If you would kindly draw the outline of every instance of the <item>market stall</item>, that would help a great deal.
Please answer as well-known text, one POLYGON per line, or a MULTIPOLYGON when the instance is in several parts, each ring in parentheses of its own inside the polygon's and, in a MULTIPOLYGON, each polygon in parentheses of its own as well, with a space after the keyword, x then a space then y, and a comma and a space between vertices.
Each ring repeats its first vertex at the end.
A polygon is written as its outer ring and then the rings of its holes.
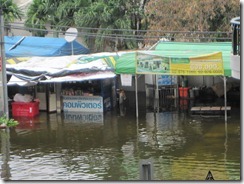
MULTIPOLYGON (((154 47, 149 50, 145 51, 126 52, 119 54, 120 57, 116 59, 115 74, 130 74, 135 76, 135 85, 136 111, 136 117, 138 117, 138 106, 137 85, 137 81, 138 75, 146 74, 155 75, 184 76, 219 76, 223 78, 224 83, 225 107, 227 107, 226 90, 226 77, 231 76, 231 72, 229 64, 231 49, 231 43, 227 42, 199 43, 171 42, 159 41, 154 47)), ((227 120, 227 112, 226 108, 225 109, 225 120, 227 120)), ((158 89, 158 83, 157 86, 158 89)))
MULTIPOLYGON (((73 108, 72 104, 80 104, 81 102, 85 102, 89 104, 93 102, 99 103, 100 108, 95 110, 103 112, 112 109, 115 104, 115 77, 113 64, 109 57, 111 55, 115 56, 115 53, 107 53, 107 58, 105 57, 106 53, 99 54, 53 57, 47 57, 17 58, 14 60, 21 60, 14 65, 8 64, 7 67, 7 73, 20 81, 23 81, 27 83, 36 82, 36 91, 35 95, 40 101, 40 110, 45 110, 49 112, 53 112, 59 109, 66 112, 92 112, 93 108, 90 106, 87 107, 81 106, 73 108)), ((18 82, 11 81, 11 84, 18 84, 18 82)))
MULTIPOLYGON (((118 52, 114 53, 100 53, 88 55, 55 57, 49 58, 32 58, 27 61, 19 63, 15 65, 7 65, 7 74, 12 75, 22 80, 30 82, 36 81, 46 83, 55 83, 86 81, 114 78, 115 74, 128 74, 135 76, 136 105, 137 109, 136 115, 138 118, 137 78, 137 75, 142 75, 146 74, 155 75, 180 76, 218 76, 223 77, 224 82, 225 106, 226 108, 226 77, 231 76, 231 71, 229 65, 230 47, 230 43, 201 43, 159 42, 156 46, 149 51, 118 52)), ((103 98, 103 109, 107 109, 108 104, 114 103, 114 100, 109 99, 105 94, 113 95, 114 92, 107 93, 106 90, 101 90, 100 96, 103 98)), ((57 97, 57 102, 60 102, 61 97, 57 97)), ((113 84, 111 89, 115 88, 113 84)), ((111 92, 116 90, 107 90, 111 92)), ((59 91, 55 94, 59 95, 59 91)))
POLYGON ((67 113, 68 112, 102 112, 110 110, 114 107, 115 104, 113 102, 116 97, 115 94, 115 79, 113 78, 107 78, 109 79, 104 79, 92 80, 80 82, 66 82, 62 83, 62 94, 61 98, 62 104, 62 110, 67 113))

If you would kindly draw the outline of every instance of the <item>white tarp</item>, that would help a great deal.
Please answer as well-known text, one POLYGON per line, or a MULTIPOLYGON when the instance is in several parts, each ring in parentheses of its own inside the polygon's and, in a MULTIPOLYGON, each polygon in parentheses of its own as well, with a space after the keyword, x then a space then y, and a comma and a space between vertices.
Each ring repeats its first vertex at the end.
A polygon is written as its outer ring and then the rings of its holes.
MULTIPOLYGON (((32 76, 36 74, 37 75, 43 74, 51 76, 57 76, 73 73, 84 71, 88 72, 91 71, 103 71, 112 70, 115 68, 110 67, 107 63, 105 59, 100 57, 106 57, 106 55, 100 56, 98 54, 94 55, 79 55, 71 56, 49 57, 35 57, 27 58, 26 61, 23 61, 16 64, 7 64, 6 67, 7 71, 12 72, 28 73, 32 75, 32 76)), ((111 53, 108 57, 113 55, 111 53)))
POLYGON ((106 53, 100 53, 85 55, 62 56, 58 57, 41 57, 19 58, 12 58, 7 60, 6 69, 8 75, 12 75, 11 79, 7 85, 12 85, 16 84, 21 85, 26 85, 33 84, 33 82, 53 82, 74 81, 78 81, 99 79, 115 77, 115 74, 113 73, 115 64, 112 57, 118 55, 115 53, 104 52, 106 53))
POLYGON ((50 83, 55 82, 53 83, 62 82, 66 82, 79 81, 94 80, 101 79, 112 78, 116 76, 113 72, 107 71, 103 72, 98 72, 88 73, 76 74, 70 75, 59 77, 55 77, 51 78, 51 77, 45 80, 39 82, 46 83, 50 83))
POLYGON ((28 81, 22 80, 14 76, 11 76, 11 77, 8 83, 6 84, 9 86, 13 85, 28 86, 32 86, 37 84, 37 82, 33 81, 28 81))
MULTIPOLYGON (((75 74, 59 77, 46 77, 46 79, 44 80, 38 81, 44 83, 53 83, 66 82, 79 81, 94 80, 101 79, 112 78, 116 76, 117 75, 110 71, 107 71, 103 72, 97 72, 87 73, 75 74)), ((32 86, 37 84, 38 82, 36 81, 26 81, 12 75, 7 85, 9 86, 13 85, 26 86, 32 86)))

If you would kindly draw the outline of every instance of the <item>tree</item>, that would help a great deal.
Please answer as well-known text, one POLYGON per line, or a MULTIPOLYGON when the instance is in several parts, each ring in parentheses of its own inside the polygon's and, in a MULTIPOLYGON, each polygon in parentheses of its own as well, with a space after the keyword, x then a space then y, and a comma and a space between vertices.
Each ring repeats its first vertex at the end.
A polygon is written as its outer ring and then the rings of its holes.
POLYGON ((32 31, 33 35, 40 36, 44 36, 47 32, 42 30, 47 30, 47 25, 50 24, 52 29, 54 30, 54 35, 57 36, 59 31, 64 31, 68 28, 66 27, 75 26, 74 24, 73 15, 76 10, 77 11, 84 6, 87 6, 87 1, 85 0, 73 0, 69 1, 63 0, 33 0, 33 2, 28 9, 27 16, 27 18, 25 22, 26 27, 30 28, 30 31, 32 31))
POLYGON ((48 12, 49 8, 47 3, 43 0, 33 0, 32 4, 29 7, 27 11, 27 18, 25 21, 25 26, 30 29, 28 30, 33 33, 31 34, 34 36, 45 36, 46 32, 46 25, 48 21, 48 12))
POLYGON ((240 2, 237 0, 187 0, 183 1, 179 0, 175 1, 165 0, 160 1, 156 0, 150 0, 146 7, 146 14, 148 19, 149 25, 147 35, 149 37, 171 36, 179 40, 183 38, 189 40, 193 32, 204 32, 208 31, 219 32, 226 32, 230 31, 230 21, 232 18, 240 15, 240 2), (190 34, 182 34, 179 36, 174 36, 179 32, 190 32, 190 34))
POLYGON ((63 0, 57 1, 53 0, 49 0, 51 3, 50 2, 48 6, 49 6, 51 11, 49 13, 49 19, 51 26, 51 28, 55 29, 57 31, 66 31, 68 27, 76 27, 74 19, 74 13, 78 11, 80 9, 89 5, 89 1, 85 0, 70 0, 72 1, 63 0))
POLYGON ((141 37, 144 32, 140 32, 141 29, 147 29, 144 13, 144 7, 147 1, 148 0, 127 0, 123 1, 119 0, 73 0, 69 1, 63 0, 34 0, 28 10, 27 17, 25 24, 34 35, 39 36, 45 36, 47 24, 49 24, 55 33, 67 31, 67 27, 81 27, 82 33, 86 35, 88 39, 94 38, 90 45, 95 45, 96 50, 104 50, 104 46, 110 45, 112 48, 121 49, 129 49, 136 48, 138 43, 138 39, 144 40, 141 37), (85 27, 90 27, 91 29, 83 28, 85 27))
POLYGON ((1 7, 3 12, 5 25, 5 31, 8 36, 9 30, 10 32, 10 27, 9 23, 13 22, 17 19, 21 20, 23 15, 23 13, 17 5, 18 4, 16 4, 11 0, 0 0, 1 7))
POLYGON ((94 41, 92 40, 93 45, 95 45, 94 51, 103 51, 107 50, 106 47, 110 46, 112 50, 123 49, 131 49, 137 47, 137 41, 140 36, 139 29, 146 29, 146 23, 142 21, 144 17, 144 6, 147 0, 132 0, 134 1, 127 0, 123 1, 119 0, 98 0, 91 3, 88 7, 80 9, 79 11, 74 14, 75 22, 77 26, 82 28, 82 30, 89 40, 94 36, 94 41))

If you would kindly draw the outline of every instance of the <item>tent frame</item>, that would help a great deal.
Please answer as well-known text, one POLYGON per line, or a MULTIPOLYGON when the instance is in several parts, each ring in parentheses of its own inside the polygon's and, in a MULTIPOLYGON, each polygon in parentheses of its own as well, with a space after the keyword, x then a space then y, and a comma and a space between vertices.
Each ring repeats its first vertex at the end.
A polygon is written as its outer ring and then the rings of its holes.
MULTIPOLYGON (((222 78, 224 83, 224 98, 225 114, 225 122, 227 122, 227 95, 226 84, 227 80, 226 76, 222 76, 224 77, 222 78)), ((137 120, 139 118, 138 105, 138 87, 137 74, 135 74, 135 89, 136 105, 136 116, 137 120)), ((157 78, 158 79, 157 75, 155 75, 156 79, 156 87, 155 98, 159 99, 158 98, 158 82, 157 78)))

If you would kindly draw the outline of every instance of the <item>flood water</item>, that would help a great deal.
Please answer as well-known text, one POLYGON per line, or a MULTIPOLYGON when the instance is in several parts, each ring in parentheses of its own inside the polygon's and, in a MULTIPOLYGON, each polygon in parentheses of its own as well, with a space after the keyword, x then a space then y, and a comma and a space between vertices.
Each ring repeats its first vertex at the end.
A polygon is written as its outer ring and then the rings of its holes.
POLYGON ((240 180, 241 158, 241 144, 240 116, 238 109, 229 116, 227 123, 224 120, 224 116, 207 118, 198 116, 191 116, 185 112, 174 111, 168 112, 167 111, 157 112, 149 111, 144 107, 139 109, 139 119, 135 118, 135 108, 127 108, 125 116, 120 116, 117 111, 113 111, 102 114, 60 114, 54 113, 48 114, 42 111, 36 118, 18 118, 20 124, 16 127, 10 130, 8 135, 5 130, 0 130, 1 140, 1 177, 5 180, 110 180, 117 181, 140 180, 140 173, 143 163, 149 163, 152 169, 152 180, 204 180, 210 170, 215 180, 240 180))

